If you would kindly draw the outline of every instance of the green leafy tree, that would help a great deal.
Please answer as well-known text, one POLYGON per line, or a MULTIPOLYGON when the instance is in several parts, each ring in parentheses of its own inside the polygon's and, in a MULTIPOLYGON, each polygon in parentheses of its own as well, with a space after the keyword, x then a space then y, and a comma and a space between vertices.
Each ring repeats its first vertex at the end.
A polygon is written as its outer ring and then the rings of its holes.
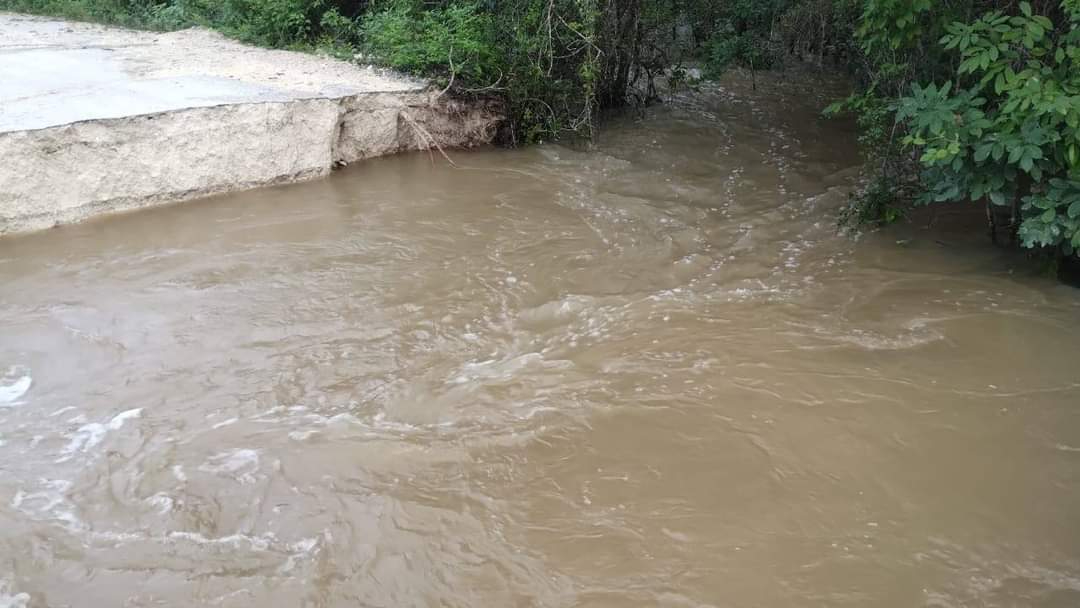
POLYGON ((903 141, 919 150, 926 192, 919 200, 924 203, 969 200, 1010 209, 1014 233, 1025 247, 1059 247, 1069 255, 1080 246, 1080 33, 1080 14, 1073 1, 1063 2, 1057 26, 1049 17, 1035 13, 1028 2, 1020 2, 1018 15, 991 10, 970 23, 953 22, 939 43, 957 58, 954 78, 941 85, 914 86, 910 95, 900 101, 896 118, 911 129, 903 141))

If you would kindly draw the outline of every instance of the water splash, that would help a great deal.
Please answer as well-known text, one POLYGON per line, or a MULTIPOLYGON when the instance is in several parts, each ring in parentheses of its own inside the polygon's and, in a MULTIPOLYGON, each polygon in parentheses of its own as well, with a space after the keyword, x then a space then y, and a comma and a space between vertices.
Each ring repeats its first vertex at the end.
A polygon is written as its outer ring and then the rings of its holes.
POLYGON ((6 373, 0 377, 0 407, 10 407, 20 405, 24 403, 21 399, 30 389, 33 383, 29 368, 23 366, 18 365, 10 367, 6 373))
POLYGON ((110 430, 118 430, 123 427, 126 421, 132 419, 140 417, 142 412, 141 408, 128 410, 116 415, 108 423, 91 423, 81 426, 71 438, 67 446, 63 449, 61 457, 56 462, 63 462, 68 460, 77 453, 84 453, 96 446, 102 441, 110 430))
POLYGON ((17 593, 13 591, 7 581, 0 581, 0 608, 29 608, 30 595, 26 593, 17 593))

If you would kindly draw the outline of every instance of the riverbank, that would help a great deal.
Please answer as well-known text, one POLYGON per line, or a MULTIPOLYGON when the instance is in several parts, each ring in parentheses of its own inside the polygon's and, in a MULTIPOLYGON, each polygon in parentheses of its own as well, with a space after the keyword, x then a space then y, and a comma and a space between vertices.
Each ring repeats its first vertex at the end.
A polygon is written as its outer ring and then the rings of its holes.
POLYGON ((154 33, 0 13, 0 149, 0 235, 37 230, 106 214, 274 184, 299 181, 326 175, 333 167, 401 151, 483 145, 491 142, 504 114, 497 100, 454 101, 420 80, 319 56, 249 47, 204 29, 154 33))

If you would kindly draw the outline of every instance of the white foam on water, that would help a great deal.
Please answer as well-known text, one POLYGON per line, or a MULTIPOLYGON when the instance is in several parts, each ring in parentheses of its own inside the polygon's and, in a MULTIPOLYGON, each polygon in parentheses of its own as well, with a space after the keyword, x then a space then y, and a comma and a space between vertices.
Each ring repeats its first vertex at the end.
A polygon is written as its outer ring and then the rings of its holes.
POLYGON ((295 441, 304 441, 311 437, 319 432, 318 430, 314 429, 306 429, 298 431, 293 431, 288 434, 289 438, 295 441))
POLYGON ((449 382, 453 384, 463 384, 478 381, 508 381, 524 370, 549 369, 566 369, 573 366, 573 362, 562 360, 546 360, 541 352, 530 352, 501 359, 492 359, 466 362, 462 367, 461 372, 453 377, 449 382))
POLYGON ((33 383, 33 380, 28 368, 21 366, 11 366, 3 376, 0 376, 0 407, 11 407, 23 404, 22 398, 30 389, 33 383))
POLYGON ((215 430, 227 426, 237 423, 239 419, 235 417, 216 423, 211 428, 215 430))
POLYGON ((179 481, 184 482, 188 479, 182 465, 174 465, 171 470, 174 477, 179 481))
POLYGON ((74 434, 67 445, 62 451, 61 457, 55 461, 58 463, 67 461, 77 453, 85 453, 102 442, 109 431, 120 430, 128 420, 140 417, 142 412, 142 408, 135 408, 116 415, 108 423, 91 423, 81 426, 74 434))
POLYGON ((279 573, 285 574, 293 570, 298 562, 302 559, 309 558, 315 551, 319 544, 319 538, 312 537, 288 544, 287 549, 290 553, 285 562, 279 569, 279 573))
POLYGON ((65 501, 65 494, 72 486, 71 481, 61 480, 41 480, 44 489, 38 492, 28 493, 21 489, 17 491, 11 502, 11 507, 26 512, 30 510, 46 513, 52 512, 56 507, 65 501))
POLYGON ((293 569, 298 562, 305 558, 309 558, 320 549, 320 539, 329 537, 329 532, 325 532, 318 537, 303 538, 294 542, 284 542, 271 532, 256 535, 237 533, 219 537, 208 537, 198 532, 180 531, 172 531, 167 534, 166 538, 168 542, 179 544, 184 543, 206 546, 224 546, 242 550, 258 552, 272 551, 286 554, 287 558, 279 570, 283 573, 293 569))
POLYGON ((174 504, 174 500, 169 496, 162 492, 156 494, 145 499, 145 502, 157 508, 159 514, 165 514, 173 510, 174 504))
POLYGON ((258 450, 250 449, 235 449, 214 455, 205 463, 199 467, 200 471, 233 478, 243 484, 247 484, 256 482, 255 472, 259 469, 260 458, 258 450))
POLYGON ((68 493, 74 485, 71 481, 60 479, 40 479, 37 483, 38 487, 33 491, 28 492, 21 488, 16 492, 10 503, 11 507, 37 520, 48 520, 62 522, 67 529, 73 531, 84 531, 87 527, 78 516, 75 508, 69 500, 68 493))
POLYGON ((369 424, 363 425, 375 430, 384 431, 389 431, 397 433, 411 433, 423 430, 424 427, 406 422, 396 420, 388 419, 385 412, 381 411, 372 416, 369 424))
POLYGON ((219 537, 207 537, 200 533, 183 531, 173 531, 168 533, 167 538, 171 541, 185 541, 201 545, 227 545, 240 548, 246 545, 252 550, 261 551, 268 550, 276 538, 271 534, 256 536, 241 534, 235 534, 219 537))
POLYGON ((30 595, 26 593, 18 593, 13 589, 8 581, 0 580, 0 608, 29 608, 30 595))
POLYGON ((933 342, 943 340, 944 336, 928 327, 917 323, 909 323, 906 328, 890 333, 889 332, 855 328, 846 329, 844 333, 834 337, 838 340, 871 351, 903 350, 920 347, 933 342))

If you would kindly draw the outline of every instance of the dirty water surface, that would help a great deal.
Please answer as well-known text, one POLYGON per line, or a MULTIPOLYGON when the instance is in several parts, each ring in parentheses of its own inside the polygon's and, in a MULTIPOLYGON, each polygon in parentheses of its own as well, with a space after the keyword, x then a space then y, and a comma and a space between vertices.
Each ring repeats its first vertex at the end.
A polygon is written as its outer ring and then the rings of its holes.
POLYGON ((1029 260, 988 246, 981 233, 951 228, 946 218, 852 238, 836 234, 836 216, 858 174, 859 156, 849 126, 819 119, 817 110, 842 89, 813 76, 751 86, 738 78, 611 123, 593 151, 557 146, 453 154, 456 167, 422 153, 366 162, 321 181, 172 206, 0 241, 0 607, 118 606, 491 607, 1080 606, 1080 292, 1044 279, 1029 260))

